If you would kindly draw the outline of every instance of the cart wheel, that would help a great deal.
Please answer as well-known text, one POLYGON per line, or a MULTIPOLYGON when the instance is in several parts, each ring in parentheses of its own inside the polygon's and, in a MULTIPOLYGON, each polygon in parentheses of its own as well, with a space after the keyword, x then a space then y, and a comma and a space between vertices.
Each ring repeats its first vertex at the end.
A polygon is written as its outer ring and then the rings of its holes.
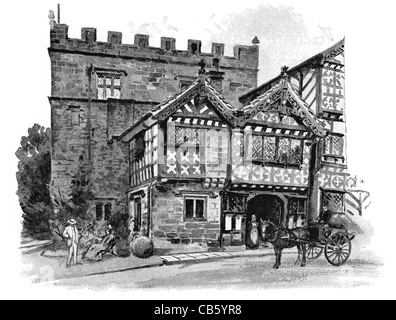
POLYGON ((344 264, 348 259, 350 255, 351 251, 351 243, 347 235, 343 233, 337 232, 329 237, 327 243, 325 247, 325 256, 327 261, 334 266, 340 266, 344 264))
POLYGON ((307 258, 312 260, 316 259, 321 255, 323 251, 323 247, 321 247, 314 243, 309 243, 307 246, 307 254, 306 252, 307 258))

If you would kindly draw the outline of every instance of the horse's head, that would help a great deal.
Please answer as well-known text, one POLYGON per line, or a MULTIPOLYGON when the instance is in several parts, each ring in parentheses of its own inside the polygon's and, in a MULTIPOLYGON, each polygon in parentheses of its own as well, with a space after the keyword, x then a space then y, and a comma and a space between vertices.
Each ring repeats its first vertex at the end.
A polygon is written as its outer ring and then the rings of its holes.
POLYGON ((271 236, 274 232, 276 227, 272 222, 268 220, 264 220, 260 219, 261 230, 263 241, 267 242, 270 241, 271 241, 271 236))

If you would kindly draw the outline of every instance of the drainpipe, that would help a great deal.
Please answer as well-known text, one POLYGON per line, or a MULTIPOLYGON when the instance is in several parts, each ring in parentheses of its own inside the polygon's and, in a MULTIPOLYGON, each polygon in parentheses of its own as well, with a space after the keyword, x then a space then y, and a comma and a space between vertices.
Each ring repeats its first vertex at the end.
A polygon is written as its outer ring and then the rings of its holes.
POLYGON ((313 218, 317 213, 317 207, 316 205, 317 201, 317 197, 314 195, 318 193, 317 187, 318 188, 317 174, 320 168, 317 165, 318 147, 318 143, 323 142, 323 138, 318 138, 318 140, 314 141, 311 146, 309 171, 308 192, 308 223, 312 222, 313 218))
POLYGON ((86 71, 88 78, 88 119, 87 123, 88 135, 88 168, 89 174, 91 174, 91 170, 92 152, 91 147, 92 149, 92 140, 91 142, 92 136, 92 125, 91 121, 92 113, 91 109, 92 97, 92 75, 94 72, 94 68, 92 64, 89 64, 86 69, 86 71))
POLYGON ((158 182, 159 181, 155 180, 150 185, 148 189, 148 209, 147 207, 148 213, 148 223, 147 221, 148 227, 147 235, 151 240, 152 238, 152 212, 153 194, 152 189, 155 187, 158 182))
POLYGON ((226 191, 232 183, 231 178, 232 180, 232 137, 233 139, 232 132, 232 127, 229 127, 228 131, 229 133, 229 137, 228 141, 229 145, 228 150, 227 159, 226 180, 223 189, 220 193, 221 204, 220 205, 220 242, 219 244, 221 249, 223 246, 223 231, 225 227, 224 223, 225 219, 224 218, 223 207, 224 199, 226 191))

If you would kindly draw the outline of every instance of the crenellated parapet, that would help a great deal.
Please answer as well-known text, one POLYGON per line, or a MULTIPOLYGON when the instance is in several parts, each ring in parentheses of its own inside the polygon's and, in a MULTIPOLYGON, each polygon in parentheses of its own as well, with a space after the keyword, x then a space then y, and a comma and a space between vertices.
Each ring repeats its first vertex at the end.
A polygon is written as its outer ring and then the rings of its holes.
POLYGON ((141 34, 134 35, 134 44, 126 44, 122 43, 122 32, 108 31, 107 42, 97 41, 97 32, 96 28, 81 28, 81 39, 68 38, 68 25, 64 24, 57 24, 50 31, 50 51, 58 51, 73 52, 91 55, 114 56, 122 58, 148 58, 169 63, 179 62, 186 63, 193 65, 200 62, 203 57, 206 61, 207 65, 211 65, 213 58, 219 59, 220 67, 226 68, 233 68, 252 69, 257 70, 259 53, 258 45, 234 45, 234 56, 224 56, 225 45, 221 43, 212 43, 212 49, 210 53, 201 52, 202 42, 199 40, 188 39, 187 50, 176 50, 176 39, 169 37, 161 37, 161 42, 160 47, 152 47, 149 43, 149 35, 141 34))

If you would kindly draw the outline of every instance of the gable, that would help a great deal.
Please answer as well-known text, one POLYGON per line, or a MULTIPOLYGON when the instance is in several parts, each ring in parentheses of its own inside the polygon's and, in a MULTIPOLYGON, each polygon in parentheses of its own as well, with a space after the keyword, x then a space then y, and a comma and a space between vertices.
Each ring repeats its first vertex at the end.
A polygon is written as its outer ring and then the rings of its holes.
POLYGON ((294 90, 286 76, 280 82, 251 103, 243 109, 243 115, 239 120, 240 126, 244 126, 248 123, 256 120, 262 122, 264 124, 272 123, 277 124, 283 124, 283 121, 288 122, 292 125, 297 125, 301 124, 314 134, 320 136, 325 136, 325 131, 322 125, 316 120, 314 115, 309 111, 308 106, 299 96, 294 90))
POLYGON ((299 126, 298 120, 291 116, 286 116, 280 117, 278 112, 274 112, 272 111, 270 112, 260 112, 256 114, 256 115, 252 117, 252 120, 264 122, 274 124, 279 124, 291 126, 299 126))
POLYGON ((183 117, 206 118, 213 118, 214 121, 223 121, 230 125, 234 124, 236 109, 226 101, 219 92, 214 89, 208 82, 202 79, 199 79, 190 86, 180 93, 156 107, 152 114, 153 119, 157 121, 166 121, 171 117, 183 117))
POLYGON ((174 116, 199 117, 208 117, 215 118, 219 119, 216 113, 212 104, 206 99, 200 101, 199 99, 194 98, 187 102, 182 106, 175 112, 174 116))

